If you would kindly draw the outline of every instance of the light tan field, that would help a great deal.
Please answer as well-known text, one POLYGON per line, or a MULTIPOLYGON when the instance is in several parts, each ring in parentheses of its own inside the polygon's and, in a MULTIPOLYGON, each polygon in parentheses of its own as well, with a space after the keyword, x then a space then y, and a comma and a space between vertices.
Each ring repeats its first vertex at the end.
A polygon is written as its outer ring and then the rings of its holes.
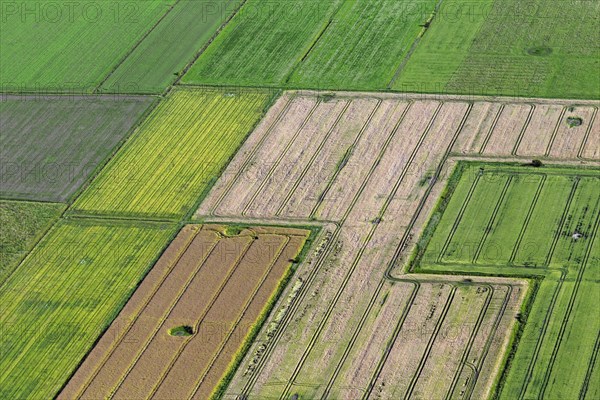
POLYGON ((263 126, 254 134, 269 137, 238 155, 197 212, 197 217, 210 221, 231 220, 296 222, 325 225, 309 257, 297 272, 295 290, 288 288, 278 303, 270 329, 264 328, 228 387, 225 398, 289 398, 295 394, 305 398, 486 398, 493 388, 527 286, 526 282, 514 279, 466 279, 461 277, 406 275, 403 267, 456 162, 454 158, 529 161, 534 157, 549 162, 586 163, 598 161, 596 102, 573 106, 565 102, 486 98, 476 101, 458 97, 339 93, 325 101, 312 92, 286 93, 267 117, 273 125, 263 126), (565 119, 575 114, 583 119, 582 127, 570 128, 565 119))
POLYGON ((289 228, 248 228, 230 237, 222 225, 193 225, 185 227, 164 254, 114 322, 59 396, 63 399, 81 398, 86 399, 112 398, 119 399, 158 398, 208 398, 221 380, 245 339, 288 272, 292 259, 300 252, 309 231, 289 228), (183 326, 193 328, 193 334, 186 336, 173 336, 171 329, 183 326))

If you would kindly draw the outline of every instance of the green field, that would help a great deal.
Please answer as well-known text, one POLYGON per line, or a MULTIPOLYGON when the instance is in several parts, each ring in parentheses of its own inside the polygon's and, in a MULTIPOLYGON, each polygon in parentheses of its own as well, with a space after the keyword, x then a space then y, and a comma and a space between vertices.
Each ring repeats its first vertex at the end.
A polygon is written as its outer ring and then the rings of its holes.
POLYGON ((60 216, 65 207, 63 204, 25 202, 15 201, 0 201, 0 253, 0 287, 21 260, 31 249, 40 238, 60 216))
POLYGON ((422 29, 421 25, 427 21, 435 7, 436 0, 403 1, 393 0, 351 0, 344 3, 305 60, 300 63, 290 81, 290 86, 326 89, 380 90, 385 89, 394 76, 422 29))
POLYGON ((536 277, 540 283, 519 343, 503 381, 499 398, 506 399, 541 397, 555 399, 571 398, 581 392, 581 398, 594 398, 600 387, 599 375, 593 373, 600 340, 600 319, 597 314, 600 303, 600 233, 600 172, 595 170, 507 165, 489 165, 473 163, 459 166, 443 199, 434 213, 420 243, 411 268, 420 272, 503 275, 536 277))
POLYGON ((208 1, 186 0, 180 0, 158 25, 127 57, 106 80, 99 89, 103 92, 133 93, 159 93, 176 80, 179 74, 192 59, 195 54, 204 46, 217 30, 235 10, 239 6, 240 0, 214 0, 208 1))
POLYGON ((571 1, 539 0, 532 2, 524 2, 517 0, 485 0, 478 2, 459 0, 442 4, 433 22, 393 85, 394 90, 414 92, 504 95, 568 98, 600 99, 600 76, 597 72, 600 67, 600 31, 598 27, 599 3, 595 1, 571 1))
POLYGON ((110 324, 174 233, 174 227, 156 224, 122 225, 114 223, 70 219, 59 222, 39 244, 0 289, 2 336, 0 340, 0 399, 32 398, 47 399, 55 396, 106 327, 110 324))
POLYGON ((148 97, 121 97, 117 99, 111 96, 48 96, 36 97, 6 96, 0 103, 0 124, 2 131, 0 138, 0 197, 6 198, 63 202, 69 200, 73 195, 124 138, 141 117, 154 100, 148 97))
POLYGON ((0 44, 2 55, 0 59, 0 83, 4 91, 67 91, 88 92, 97 86, 160 18, 169 8, 171 0, 148 0, 140 2, 113 1, 101 2, 86 0, 75 2, 63 0, 41 0, 34 2, 2 2, 2 10, 0 44))
POLYGON ((233 91, 206 89, 177 89, 160 104, 132 137, 75 202, 72 208, 75 212, 100 215, 134 216, 181 219, 194 208, 259 120, 272 95, 266 91, 233 91))
POLYGON ((185 83, 194 84, 269 86, 279 86, 283 84, 295 66, 309 50, 321 31, 326 28, 336 9, 342 4, 342 0, 327 0, 319 1, 305 0, 290 2, 265 2, 261 0, 248 0, 238 13, 181 80, 185 83))

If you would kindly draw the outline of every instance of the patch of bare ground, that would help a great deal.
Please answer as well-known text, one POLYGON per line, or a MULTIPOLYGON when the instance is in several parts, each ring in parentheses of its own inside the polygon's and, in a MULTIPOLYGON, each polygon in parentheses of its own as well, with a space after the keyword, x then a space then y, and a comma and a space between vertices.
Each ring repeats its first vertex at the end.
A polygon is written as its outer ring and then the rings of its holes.
POLYGON ((553 133, 558 124, 565 107, 561 105, 555 105, 541 104, 536 106, 534 113, 524 133, 521 141, 515 154, 520 156, 539 157, 543 157, 553 135, 553 133))
POLYGON ((322 153, 326 151, 340 139, 339 134, 344 131, 335 128, 337 119, 341 117, 348 105, 347 101, 331 101, 320 104, 302 131, 297 141, 288 150, 281 162, 276 166, 267 183, 259 192, 255 193, 254 201, 248 205, 247 216, 272 217, 276 216, 278 209, 290 191, 292 191, 297 180, 301 178, 304 169, 309 167, 312 161, 322 153), (270 182, 277 182, 277 185, 271 185, 270 182))
POLYGON ((309 218, 314 207, 318 203, 323 192, 343 160, 347 151, 368 122, 379 103, 373 99, 359 99, 351 102, 350 106, 331 134, 333 139, 326 149, 312 164, 300 182, 282 210, 281 215, 297 218, 309 218))
MULTIPOLYGON (((220 236, 224 227, 205 225, 190 243, 190 232, 197 228, 186 226, 156 265, 173 265, 151 297, 138 290, 119 318, 135 321, 117 341, 106 338, 106 345, 97 349, 104 354, 86 360, 60 397, 79 394, 83 398, 188 398, 195 393, 210 394, 219 382, 265 306, 270 300, 290 265, 290 260, 298 254, 306 239, 307 231, 294 229, 262 228, 257 231, 246 229, 231 237, 220 236), (172 329, 187 326, 185 335, 174 334, 172 329), (140 302, 146 303, 142 308, 140 302)), ((152 284, 144 281, 139 289, 152 290, 152 284)), ((108 333, 116 329, 118 334, 119 326, 110 327, 108 333)))
POLYGON ((284 119, 278 124, 269 137, 258 150, 243 169, 215 211, 215 215, 241 215, 243 211, 255 192, 259 189, 264 180, 268 178, 269 171, 280 159, 288 147, 292 145, 297 135, 312 113, 318 105, 318 101, 314 98, 299 97, 294 99, 284 119))
POLYGON ((496 123, 488 141, 482 147, 482 154, 505 155, 510 155, 517 144, 521 134, 524 130, 529 122, 529 118, 535 108, 533 105, 519 104, 507 104, 503 109, 496 123))
POLYGON ((592 107, 570 107, 564 115, 563 119, 560 122, 559 128, 557 132, 549 153, 549 157, 559 158, 576 159, 582 145, 596 109, 592 107), (581 119, 581 125, 572 125, 568 122, 570 118, 577 118, 581 119))
POLYGON ((283 123, 288 117, 288 113, 293 101, 293 93, 285 93, 278 99, 244 143, 227 166, 220 178, 213 187, 210 193, 204 200, 197 211, 196 215, 209 215, 218 204, 219 200, 227 191, 235 181, 237 175, 243 171, 245 163, 251 159, 254 152, 265 142, 272 140, 271 135, 278 125, 283 123))

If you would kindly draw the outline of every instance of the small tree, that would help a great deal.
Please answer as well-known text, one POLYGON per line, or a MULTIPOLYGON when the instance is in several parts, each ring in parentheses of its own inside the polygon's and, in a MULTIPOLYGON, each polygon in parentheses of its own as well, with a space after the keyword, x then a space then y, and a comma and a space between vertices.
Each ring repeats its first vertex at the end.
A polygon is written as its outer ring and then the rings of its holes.
POLYGON ((538 159, 534 159, 533 161, 532 159, 531 165, 536 168, 542 167, 543 165, 542 161, 538 159))

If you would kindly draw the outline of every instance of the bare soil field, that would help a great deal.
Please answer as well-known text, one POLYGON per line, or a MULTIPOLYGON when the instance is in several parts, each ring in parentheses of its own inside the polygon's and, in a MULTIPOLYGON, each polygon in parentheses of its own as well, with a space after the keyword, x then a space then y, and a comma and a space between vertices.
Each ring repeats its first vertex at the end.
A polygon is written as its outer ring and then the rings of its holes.
POLYGON ((60 394, 60 399, 83 398, 174 398, 208 398, 224 376, 243 343, 288 272, 291 262, 299 253, 308 235, 308 231, 290 228, 249 228, 229 233, 226 227, 218 225, 187 225, 179 234, 135 293, 132 298, 60 394))
POLYGON ((420 398, 486 398, 493 390, 528 285, 518 279, 474 278, 405 274, 403 267, 444 187, 457 157, 528 162, 533 155, 551 163, 577 163, 588 154, 594 155, 593 136, 598 134, 592 122, 595 103, 585 103, 572 109, 583 119, 581 126, 569 127, 570 103, 546 100, 482 98, 478 101, 459 97, 340 93, 325 97, 313 92, 286 93, 267 117, 271 126, 262 125, 249 140, 255 145, 236 155, 231 165, 195 215, 205 221, 300 222, 327 226, 297 272, 295 289, 287 289, 228 387, 224 398, 234 399, 238 396, 287 399, 296 394, 302 398, 397 398, 413 396, 420 398), (573 146, 565 144, 566 133, 577 136, 573 146))

